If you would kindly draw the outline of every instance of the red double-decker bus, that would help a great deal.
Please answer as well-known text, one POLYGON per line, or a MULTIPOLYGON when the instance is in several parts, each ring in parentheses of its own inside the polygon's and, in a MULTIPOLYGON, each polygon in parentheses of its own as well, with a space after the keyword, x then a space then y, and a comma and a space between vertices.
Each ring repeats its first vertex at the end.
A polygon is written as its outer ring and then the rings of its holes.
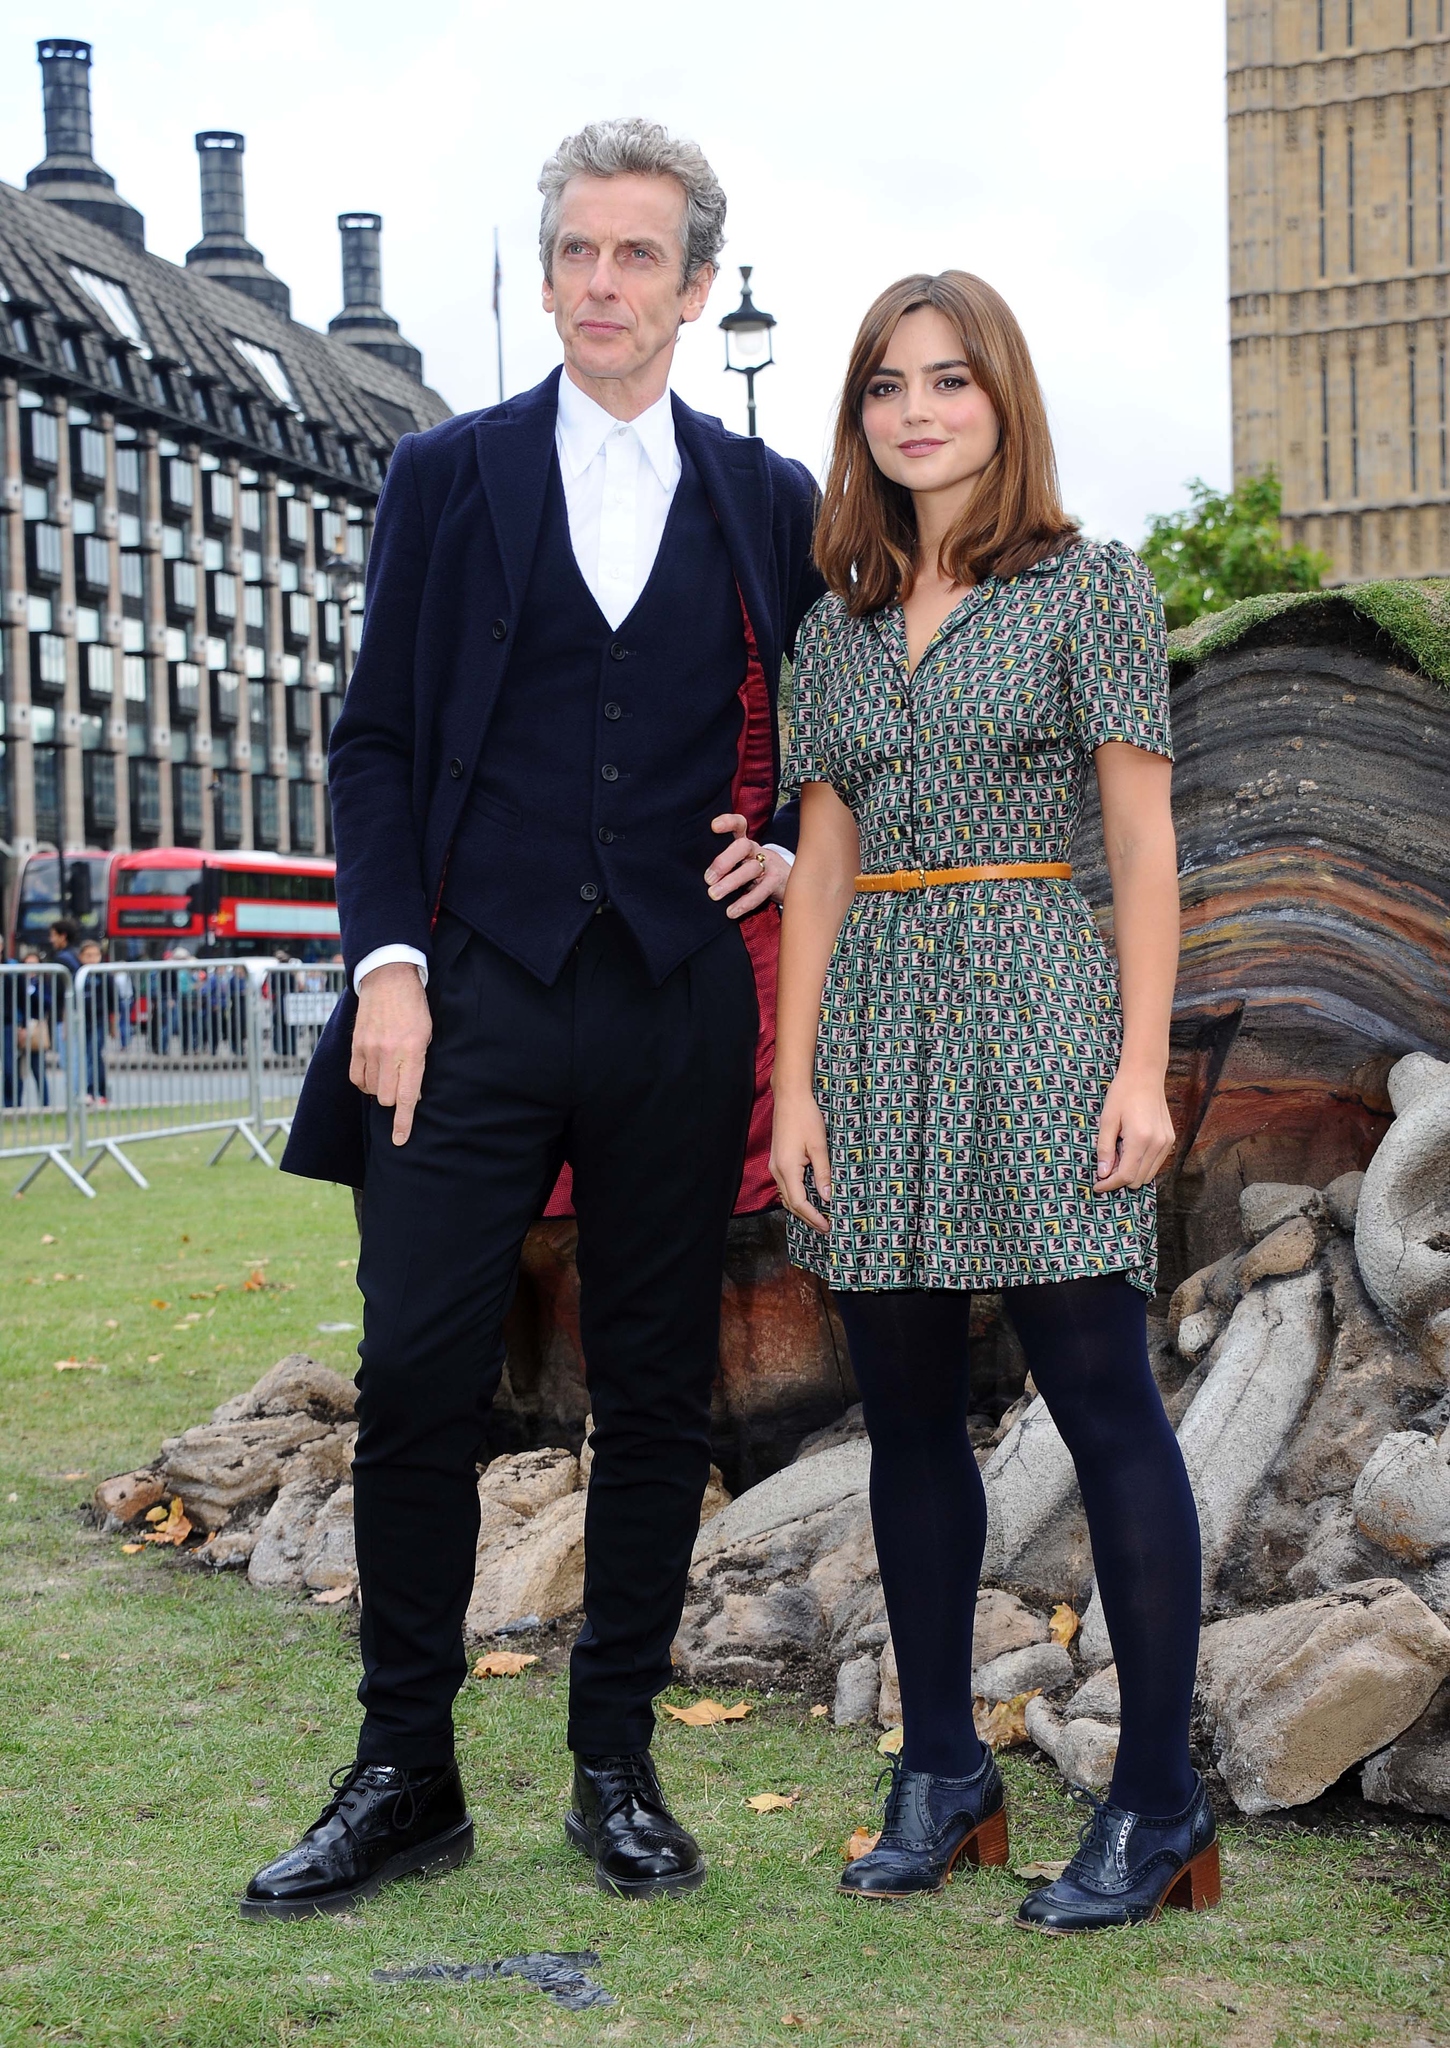
POLYGON ((259 852, 204 852, 188 848, 161 848, 113 855, 105 926, 111 952, 118 957, 160 957, 179 944, 194 953, 240 957, 284 952, 307 961, 331 959, 340 947, 333 860, 259 852))

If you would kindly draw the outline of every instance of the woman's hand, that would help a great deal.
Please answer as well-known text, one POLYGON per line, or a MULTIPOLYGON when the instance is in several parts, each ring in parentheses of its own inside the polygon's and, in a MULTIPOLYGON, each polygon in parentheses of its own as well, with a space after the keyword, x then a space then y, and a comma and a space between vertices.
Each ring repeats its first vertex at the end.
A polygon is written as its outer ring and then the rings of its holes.
POLYGON ((1104 1194, 1122 1188, 1138 1189, 1154 1180, 1175 1147, 1175 1134, 1160 1074, 1138 1074, 1120 1067, 1107 1093, 1097 1129, 1095 1194, 1104 1194))
POLYGON ((786 1210, 824 1236, 830 1229, 829 1219, 810 1203, 805 1190, 804 1175, 809 1166, 821 1198, 828 1202, 831 1194, 829 1151, 824 1119, 813 1095, 776 1097, 770 1169, 786 1210))

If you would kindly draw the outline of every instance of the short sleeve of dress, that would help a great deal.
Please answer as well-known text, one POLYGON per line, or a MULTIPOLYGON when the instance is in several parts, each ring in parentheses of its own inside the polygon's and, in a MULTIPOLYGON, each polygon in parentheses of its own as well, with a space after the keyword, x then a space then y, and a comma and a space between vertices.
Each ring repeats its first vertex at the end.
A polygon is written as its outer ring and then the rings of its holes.
POLYGON ((805 618, 798 633, 790 694, 789 717, 777 800, 783 805, 799 797, 803 783, 829 781, 822 750, 823 728, 821 696, 832 640, 826 613, 839 602, 828 595, 819 600, 805 618))
POLYGON ((1155 585, 1139 559, 1119 542, 1087 546, 1075 623, 1066 645, 1074 720, 1079 740, 1088 751, 1117 740, 1172 759, 1169 701, 1169 671, 1162 604, 1155 585))

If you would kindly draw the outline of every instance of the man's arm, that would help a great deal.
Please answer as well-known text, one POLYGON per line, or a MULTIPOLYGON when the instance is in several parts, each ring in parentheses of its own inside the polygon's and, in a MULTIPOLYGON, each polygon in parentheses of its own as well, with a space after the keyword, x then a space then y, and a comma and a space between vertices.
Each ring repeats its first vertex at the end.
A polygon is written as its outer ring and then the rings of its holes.
POLYGON ((414 789, 416 722, 413 661, 427 565, 427 550, 410 436, 396 448, 378 508, 368 569, 364 638, 329 753, 329 778, 338 866, 338 896, 344 954, 359 994, 349 1075, 354 1085, 394 1111, 392 1141, 401 1146, 410 1134, 431 1033, 431 1018, 424 990, 430 925, 415 818, 414 789))

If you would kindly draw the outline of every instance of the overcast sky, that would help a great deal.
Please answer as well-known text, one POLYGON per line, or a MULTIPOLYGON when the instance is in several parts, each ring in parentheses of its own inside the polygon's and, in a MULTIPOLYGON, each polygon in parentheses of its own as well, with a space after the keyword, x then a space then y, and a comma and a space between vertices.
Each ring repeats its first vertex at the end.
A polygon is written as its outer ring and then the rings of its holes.
POLYGON ((596 116, 640 111, 701 142, 730 196, 725 268, 704 319, 681 342, 674 381, 683 398, 744 431, 744 380, 725 376, 717 319, 738 301, 738 263, 753 263, 756 301, 777 316, 776 363, 758 382, 761 432, 819 472, 850 338, 871 296, 901 273, 958 266, 979 272, 1003 291, 1023 322, 1049 399, 1068 504, 1092 532, 1138 541, 1149 513, 1179 506, 1189 476, 1229 481, 1222 7, 1219 0, 958 0, 949 8, 776 0, 767 6, 585 5, 579 0, 251 0, 226 8, 159 0, 9 0, 0 23, 0 176, 18 185, 43 152, 36 38, 62 34, 92 41, 96 156, 146 218, 149 248, 178 262, 200 233, 195 131, 216 126, 245 133, 249 236, 292 290, 295 317, 321 327, 341 305, 335 214, 349 208, 383 213, 385 304, 425 355, 425 375, 456 411, 496 399, 490 292, 494 224, 502 237, 506 389, 525 389, 559 359, 556 338, 538 299, 537 168, 562 135, 596 116))

